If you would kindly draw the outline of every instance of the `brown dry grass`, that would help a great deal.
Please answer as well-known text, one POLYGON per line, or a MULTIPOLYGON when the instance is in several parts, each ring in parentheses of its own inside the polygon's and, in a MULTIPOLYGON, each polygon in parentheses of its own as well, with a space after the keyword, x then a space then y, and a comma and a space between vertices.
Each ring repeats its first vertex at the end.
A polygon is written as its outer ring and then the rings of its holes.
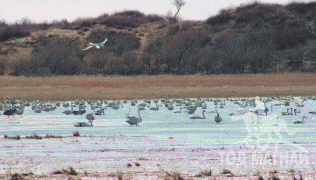
POLYGON ((238 75, 199 75, 177 76, 160 75, 156 76, 138 76, 134 77, 116 76, 83 76, 37 77, 22 77, 0 76, 0 100, 8 99, 22 99, 32 101, 37 99, 42 100, 53 100, 57 101, 66 100, 74 100, 79 99, 84 100, 115 99, 145 99, 201 97, 199 98, 232 97, 249 97, 262 96, 266 97, 273 96, 299 96, 316 95, 316 78, 313 74, 291 73, 276 74, 238 75))

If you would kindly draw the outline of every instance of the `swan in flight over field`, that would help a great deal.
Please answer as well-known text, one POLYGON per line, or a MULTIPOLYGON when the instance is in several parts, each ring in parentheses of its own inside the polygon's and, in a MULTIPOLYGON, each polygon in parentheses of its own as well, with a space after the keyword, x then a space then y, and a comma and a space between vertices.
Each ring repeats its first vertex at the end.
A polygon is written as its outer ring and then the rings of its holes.
POLYGON ((94 46, 98 49, 100 49, 101 46, 102 48, 107 41, 107 38, 104 38, 106 39, 102 42, 98 43, 94 43, 90 42, 88 43, 88 47, 84 49, 81 50, 86 50, 92 48, 94 46))

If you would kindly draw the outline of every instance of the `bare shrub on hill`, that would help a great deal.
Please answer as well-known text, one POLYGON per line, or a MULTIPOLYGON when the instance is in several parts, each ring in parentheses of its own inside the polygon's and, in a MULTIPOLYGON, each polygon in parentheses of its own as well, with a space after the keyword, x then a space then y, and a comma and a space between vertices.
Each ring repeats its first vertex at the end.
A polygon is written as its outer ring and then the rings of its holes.
POLYGON ((200 50, 200 54, 202 63, 204 66, 203 72, 204 71, 206 71, 207 74, 210 74, 212 71, 213 64, 214 62, 214 58, 212 52, 212 50, 210 49, 203 49, 205 50, 200 50))
POLYGON ((20 24, 16 23, 11 25, 8 25, 4 22, 2 22, 0 26, 0 42, 11 40, 17 38, 25 37, 30 35, 29 29, 30 31, 30 24, 20 24))
POLYGON ((301 2, 295 2, 295 1, 290 3, 285 6, 285 9, 292 12, 296 12, 302 14, 303 14, 309 11, 314 11, 315 13, 316 3, 316 2, 307 2, 309 3, 301 2))
POLYGON ((225 10, 221 10, 218 15, 211 17, 208 18, 205 22, 206 24, 213 25, 226 23, 233 19, 231 13, 227 10, 223 9, 225 10))
POLYGON ((125 10, 125 11, 114 13, 113 16, 127 16, 140 18, 145 17, 145 15, 139 11, 135 10, 125 10))
POLYGON ((141 66, 142 64, 139 58, 138 59, 139 53, 135 51, 132 51, 127 53, 124 56, 125 64, 127 65, 128 69, 127 74, 129 75, 133 75, 140 74, 141 68, 142 68, 141 66))
POLYGON ((93 53, 89 54, 85 57, 86 69, 85 68, 86 73, 91 74, 98 74, 102 73, 103 75, 106 71, 106 67, 107 69, 109 59, 113 59, 114 58, 113 53, 110 53, 109 50, 104 50, 102 51, 96 51, 93 53))
POLYGON ((313 72, 316 70, 316 62, 308 61, 304 61, 304 67, 306 71, 313 72))
POLYGON ((76 19, 76 20, 72 22, 72 29, 77 29, 75 30, 82 29, 84 27, 91 27, 96 24, 96 22, 95 18, 80 18, 76 19))
POLYGON ((52 27, 57 28, 66 29, 70 28, 71 24, 67 19, 63 19, 59 21, 57 20, 53 20, 51 24, 52 24, 52 27))
POLYGON ((241 6, 236 8, 235 12, 233 14, 234 20, 238 23, 244 23, 242 22, 248 23, 254 19, 258 18, 262 21, 266 21, 271 20, 276 23, 279 24, 285 22, 285 20, 289 18, 289 15, 288 15, 286 10, 285 10, 284 6, 277 4, 267 4, 259 3, 257 1, 253 2, 253 3, 241 6))
POLYGON ((139 49, 141 44, 139 40, 134 34, 119 32, 120 33, 115 33, 108 36, 109 41, 113 42, 111 45, 112 49, 113 47, 112 51, 114 52, 115 56, 122 58, 124 55, 125 54, 131 51, 133 51, 139 49))
POLYGON ((140 26, 141 18, 137 17, 123 16, 110 16, 106 18, 99 21, 99 23, 107 25, 109 27, 114 27, 118 25, 130 27, 135 28, 139 26, 140 26))
POLYGON ((164 22, 165 20, 163 17, 155 14, 151 15, 147 15, 145 18, 145 22, 164 22))
POLYGON ((105 14, 100 16, 97 18, 97 22, 101 24, 104 24, 110 27, 114 27, 119 26, 129 28, 136 28, 140 26, 142 24, 150 22, 159 22, 164 21, 164 18, 158 15, 147 15, 147 16, 140 12, 136 10, 130 10, 126 11, 120 12, 115 13, 112 15, 105 14))
POLYGON ((80 42, 71 38, 66 37, 52 38, 42 37, 41 43, 39 46, 35 47, 32 53, 33 59, 31 66, 24 66, 23 71, 30 75, 39 75, 40 71, 42 76, 44 74, 68 75, 72 75, 78 73, 78 67, 81 62, 77 60, 75 64, 73 60, 79 55, 78 52, 80 52, 80 42), (27 68, 31 68, 28 71, 27 68))
POLYGON ((283 50, 291 48, 293 48, 299 44, 304 44, 306 43, 308 39, 316 39, 316 34, 310 29, 302 29, 298 27, 293 27, 289 29, 280 29, 278 30, 273 43, 277 45, 277 49, 279 50, 283 50))
POLYGON ((167 64, 168 67, 171 71, 171 73, 182 74, 186 74, 195 73, 201 69, 202 64, 200 60, 204 60, 202 59, 199 52, 200 50, 200 44, 206 36, 203 32, 197 32, 193 30, 190 26, 187 30, 182 30, 178 31, 176 35, 166 43, 163 49, 163 58, 161 58, 166 60, 163 64, 167 64))
POLYGON ((97 17, 97 20, 100 19, 108 17, 110 15, 107 13, 103 13, 97 17))
POLYGON ((37 31, 46 30, 50 28, 51 27, 55 27, 53 25, 46 22, 41 22, 43 23, 37 23, 32 25, 31 32, 33 32, 37 31))
POLYGON ((213 38, 215 45, 212 49, 214 59, 213 68, 213 72, 216 74, 227 73, 231 73, 231 69, 225 68, 230 62, 235 61, 236 61, 243 58, 243 53, 242 55, 243 50, 242 43, 244 39, 244 37, 236 33, 236 30, 232 29, 227 29, 227 30, 213 38))

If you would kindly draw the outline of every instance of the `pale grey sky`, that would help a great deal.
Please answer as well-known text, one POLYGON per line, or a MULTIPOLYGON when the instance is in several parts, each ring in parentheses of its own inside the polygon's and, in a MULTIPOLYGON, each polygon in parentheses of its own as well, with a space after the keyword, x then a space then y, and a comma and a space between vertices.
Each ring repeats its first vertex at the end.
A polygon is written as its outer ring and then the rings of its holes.
MULTIPOLYGON (((53 20, 59 20, 66 19, 70 22, 80 17, 84 18, 87 17, 96 17, 103 13, 107 13, 111 14, 125 10, 137 10, 145 14, 151 14, 166 15, 170 10, 173 16, 177 11, 176 6, 173 5, 174 0, 3 0, 0 4, 0 20, 4 20, 8 23, 20 22, 21 19, 27 17, 32 21, 37 23, 45 21, 50 22, 53 20)), ((252 0, 184 0, 185 4, 180 11, 179 16, 180 17, 185 20, 205 20, 209 17, 217 14, 222 8, 236 7, 242 4, 247 4, 255 1, 252 0)), ((288 4, 294 0, 264 0, 258 2, 269 3, 288 4)), ((295 0, 298 2, 310 2, 314 0, 295 0)))

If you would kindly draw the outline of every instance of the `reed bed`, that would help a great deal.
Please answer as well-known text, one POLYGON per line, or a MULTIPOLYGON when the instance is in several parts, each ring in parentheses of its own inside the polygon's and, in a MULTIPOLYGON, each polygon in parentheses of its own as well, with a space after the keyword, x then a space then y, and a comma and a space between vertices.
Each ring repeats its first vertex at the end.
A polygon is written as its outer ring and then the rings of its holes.
POLYGON ((250 97, 261 96, 265 97, 274 96, 314 96, 316 93, 316 76, 312 74, 296 73, 288 73, 284 74, 230 75, 195 75, 179 76, 169 75, 147 76, 136 76, 132 77, 120 76, 73 76, 39 77, 22 77, 0 76, 0 100, 9 99, 22 99, 30 101, 38 100, 52 100, 56 101, 81 99, 79 100, 120 99, 126 99, 130 100, 135 99, 185 98, 191 97, 210 98, 243 97, 250 97))

